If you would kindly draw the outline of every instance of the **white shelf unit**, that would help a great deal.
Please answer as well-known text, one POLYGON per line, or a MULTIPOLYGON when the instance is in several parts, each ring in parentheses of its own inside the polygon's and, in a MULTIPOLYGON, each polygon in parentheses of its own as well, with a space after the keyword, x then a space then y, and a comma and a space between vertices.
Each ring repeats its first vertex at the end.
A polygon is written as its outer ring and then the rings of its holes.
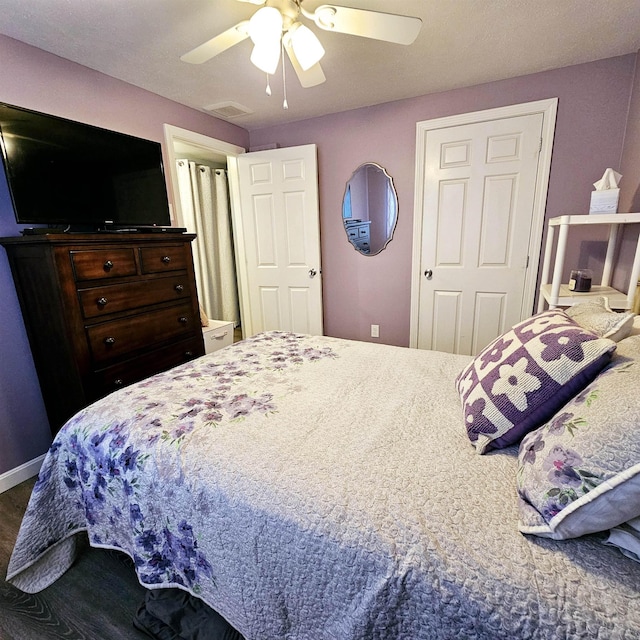
POLYGON ((640 272, 640 236, 636 246, 636 250, 627 293, 610 287, 614 263, 618 233, 621 225, 640 223, 640 213, 625 213, 623 214, 604 214, 566 215, 553 218, 548 221, 548 229, 538 305, 538 312, 542 311, 546 301, 550 308, 570 306, 590 297, 607 296, 611 309, 632 309, 634 296, 640 272), (561 283, 569 231, 570 227, 578 225, 609 225, 609 235, 601 284, 592 286, 590 292, 580 293, 569 290, 568 284, 561 283), (559 230, 552 276, 550 281, 552 255, 556 228, 559 230))

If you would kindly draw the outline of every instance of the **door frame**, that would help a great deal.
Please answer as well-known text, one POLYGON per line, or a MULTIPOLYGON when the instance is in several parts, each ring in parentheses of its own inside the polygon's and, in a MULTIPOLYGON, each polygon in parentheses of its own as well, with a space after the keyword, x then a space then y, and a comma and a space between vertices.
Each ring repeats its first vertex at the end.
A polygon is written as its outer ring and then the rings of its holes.
POLYGON ((176 162, 180 155, 176 148, 185 145, 199 152, 203 155, 211 155, 226 159, 232 222, 240 314, 240 320, 243 331, 250 317, 244 240, 242 231, 238 173, 236 159, 240 155, 247 153, 245 148, 201 134, 164 123, 165 149, 174 207, 172 217, 181 227, 183 219, 180 200, 178 196, 178 180, 176 162))
POLYGON ((419 312, 419 299, 421 276, 421 259, 423 216, 425 160, 425 149, 427 134, 434 130, 495 120, 541 113, 543 117, 541 143, 536 180, 535 195, 528 249, 529 260, 526 272, 521 311, 521 320, 529 316, 533 310, 545 217, 546 204, 557 110, 558 98, 542 100, 416 122, 416 144, 414 210, 411 292, 410 331, 409 347, 417 348, 418 342, 419 312))

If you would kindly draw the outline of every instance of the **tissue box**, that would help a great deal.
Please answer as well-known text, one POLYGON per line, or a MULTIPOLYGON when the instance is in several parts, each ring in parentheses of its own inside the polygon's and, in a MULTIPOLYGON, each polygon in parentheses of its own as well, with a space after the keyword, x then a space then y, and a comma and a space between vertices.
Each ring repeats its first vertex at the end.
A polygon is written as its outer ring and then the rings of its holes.
POLYGON ((615 189, 597 190, 591 192, 590 214, 608 214, 617 213, 620 188, 615 189))
POLYGON ((209 326, 202 328, 205 348, 205 353, 208 354, 216 351, 233 343, 234 326, 232 322, 209 320, 209 326))

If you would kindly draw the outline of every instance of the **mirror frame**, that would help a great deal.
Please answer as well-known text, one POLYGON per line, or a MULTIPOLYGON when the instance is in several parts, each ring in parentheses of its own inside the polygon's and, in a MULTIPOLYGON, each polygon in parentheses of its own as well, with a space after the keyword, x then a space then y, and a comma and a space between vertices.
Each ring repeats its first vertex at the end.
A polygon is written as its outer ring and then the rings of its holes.
POLYGON ((347 182, 342 200, 342 220, 348 243, 360 254, 368 257, 372 257, 382 252, 393 238, 397 224, 399 212, 398 197, 391 175, 380 164, 373 162, 364 162, 357 167, 347 182), (377 251, 366 253, 359 248, 349 236, 346 222, 349 218, 344 218, 345 203, 350 194, 351 183, 361 169, 371 166, 381 171, 386 180, 387 184, 387 189, 393 196, 395 203, 395 213, 393 223, 385 237, 384 243, 377 251))

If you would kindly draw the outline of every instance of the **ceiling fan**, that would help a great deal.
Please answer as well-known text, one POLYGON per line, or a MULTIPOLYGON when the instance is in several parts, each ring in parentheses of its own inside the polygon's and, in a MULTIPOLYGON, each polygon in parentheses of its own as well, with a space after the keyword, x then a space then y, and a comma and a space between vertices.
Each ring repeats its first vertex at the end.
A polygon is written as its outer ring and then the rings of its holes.
POLYGON ((312 87, 323 83, 326 79, 319 62, 325 51, 315 34, 299 20, 301 16, 314 22, 316 26, 324 30, 376 39, 393 43, 408 45, 414 42, 422 26, 423 21, 419 18, 333 5, 323 5, 310 12, 302 6, 303 0, 238 0, 256 5, 263 5, 249 20, 245 20, 228 29, 182 56, 182 61, 199 65, 250 37, 254 44, 250 62, 271 76, 278 67, 281 51, 285 49, 302 87, 312 87))

